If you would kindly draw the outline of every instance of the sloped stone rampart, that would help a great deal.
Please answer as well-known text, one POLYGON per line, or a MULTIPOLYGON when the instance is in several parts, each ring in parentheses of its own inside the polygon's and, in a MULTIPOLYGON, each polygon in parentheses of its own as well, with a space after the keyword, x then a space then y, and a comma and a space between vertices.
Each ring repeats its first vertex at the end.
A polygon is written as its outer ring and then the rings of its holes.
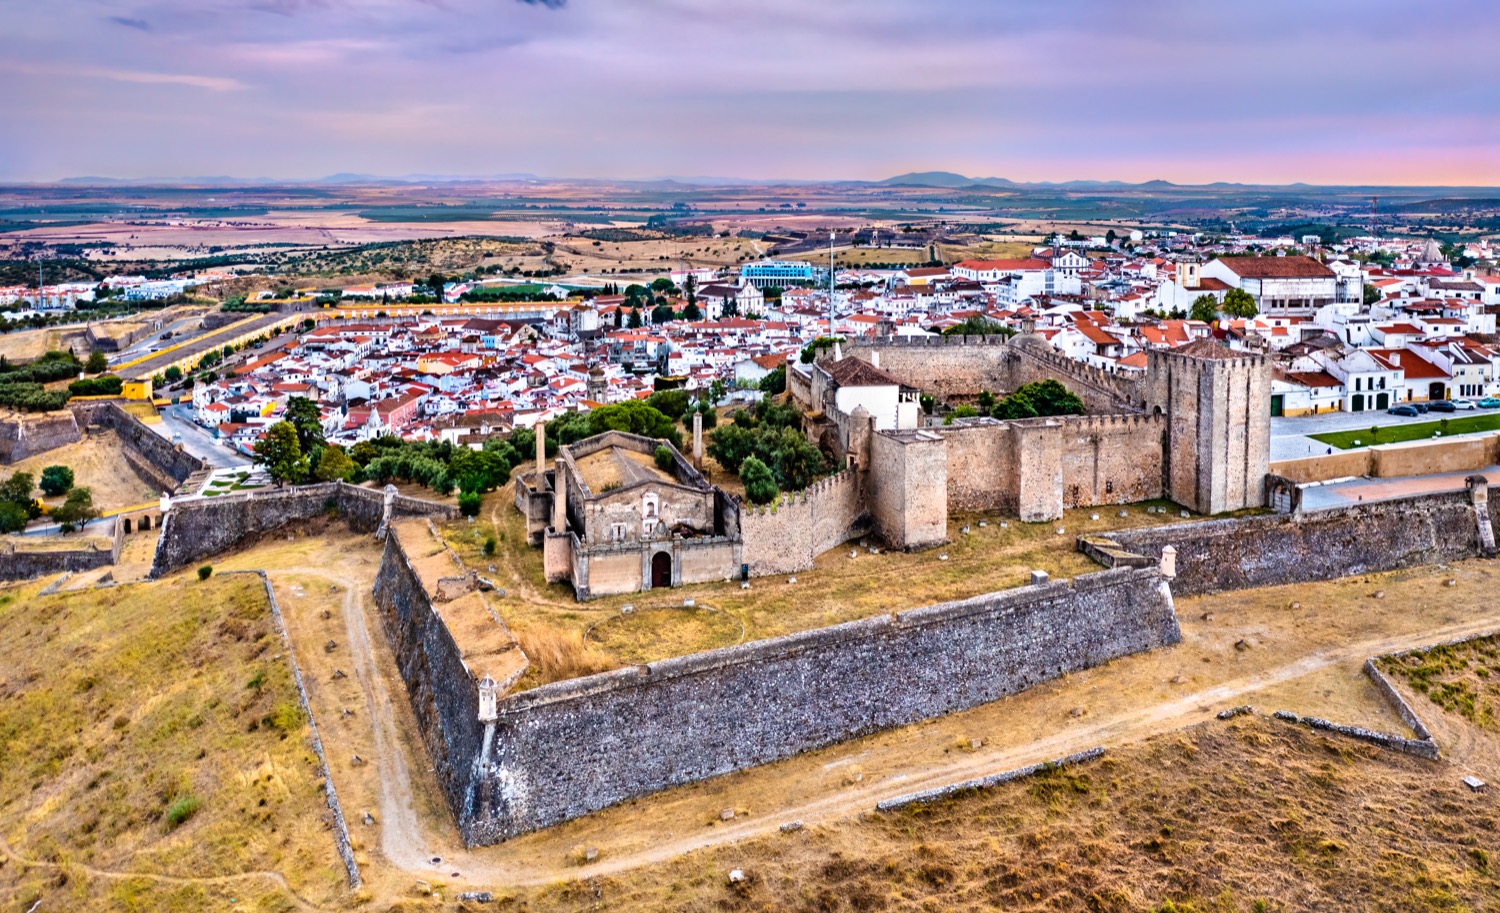
MULTIPOLYGON (((975 706, 1117 657, 1178 642, 1180 635, 1170 593, 1156 569, 1120 569, 953 602, 539 687, 501 700, 489 765, 480 772, 473 807, 457 809, 461 828, 470 843, 491 843, 580 816, 640 795, 768 762, 879 730, 975 706)), ((438 766, 456 769, 462 753, 452 744, 434 747, 428 718, 426 736, 438 766)), ((396 640, 398 653, 427 638, 410 633, 396 640)), ((446 789, 451 800, 459 793, 455 785, 446 789)))

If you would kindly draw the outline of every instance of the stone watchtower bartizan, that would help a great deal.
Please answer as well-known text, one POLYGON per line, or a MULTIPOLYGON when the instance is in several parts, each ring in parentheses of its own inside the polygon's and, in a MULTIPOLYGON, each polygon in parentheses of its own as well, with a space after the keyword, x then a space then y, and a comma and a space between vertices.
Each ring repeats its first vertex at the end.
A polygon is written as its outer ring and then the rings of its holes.
POLYGON ((1163 461, 1164 489, 1168 498, 1199 513, 1210 514, 1264 506, 1269 457, 1271 365, 1267 356, 1234 351, 1211 339, 1202 339, 1172 350, 1153 350, 1148 353, 1148 369, 1142 387, 1146 410, 1166 415, 1163 461))

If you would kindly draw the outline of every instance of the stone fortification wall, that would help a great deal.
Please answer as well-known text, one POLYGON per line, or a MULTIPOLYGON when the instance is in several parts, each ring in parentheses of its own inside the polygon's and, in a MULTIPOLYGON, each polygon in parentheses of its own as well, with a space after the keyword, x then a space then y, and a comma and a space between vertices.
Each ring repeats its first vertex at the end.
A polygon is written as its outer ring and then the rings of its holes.
POLYGON ((0 464, 15 463, 52 449, 76 442, 81 439, 79 426, 72 411, 63 411, 32 414, 11 413, 0 419, 0 464))
POLYGON ((1500 461, 1500 433, 1457 438, 1407 442, 1367 447, 1271 463, 1270 472, 1300 484, 1361 476, 1388 478, 1427 474, 1481 470, 1500 461))
POLYGON ((153 431, 134 416, 124 410, 118 402, 105 400, 73 403, 68 406, 81 426, 96 425, 109 428, 115 431, 122 445, 125 458, 137 472, 166 490, 173 490, 193 473, 205 468, 204 463, 167 439, 153 431))
POLYGON ((1478 556, 1480 548, 1476 517, 1467 494, 1458 493, 1369 504, 1293 516, 1281 515, 1207 521, 1119 532, 1107 536, 1128 551, 1158 559, 1164 546, 1175 546, 1177 575, 1172 588, 1180 596, 1321 580, 1478 556))
POLYGON ((883 337, 871 342, 851 344, 849 352, 869 362, 877 350, 881 368, 910 385, 943 398, 976 396, 982 391, 1005 393, 1031 382, 1055 378, 1079 395, 1090 412, 1134 411, 1142 400, 1137 380, 1132 377, 1095 368, 1051 350, 1046 347, 996 336, 942 336, 938 337, 883 337))
MULTIPOLYGON (((1066 673, 1181 640, 1170 593, 1156 569, 1120 569, 948 603, 550 685, 508 697, 500 703, 492 755, 472 815, 460 815, 467 840, 490 843, 579 816, 643 794, 764 763, 875 731, 992 701, 1066 673)), ((459 755, 452 745, 440 757, 459 755)))
POLYGON ((803 491, 785 494, 773 505, 755 506, 745 503, 740 507, 740 527, 743 540, 742 561, 748 565, 752 576, 772 575, 810 569, 817 555, 870 530, 870 522, 864 506, 857 471, 847 469, 816 482, 803 491))
POLYGON ((462 659, 461 650, 432 603, 397 534, 388 535, 374 587, 374 602, 378 609, 439 784, 466 839, 470 837, 466 824, 473 800, 474 772, 482 749, 483 728, 478 719, 477 679, 462 659))
POLYGON ((1167 422, 1163 415, 1113 415, 1061 417, 1061 438, 1064 506, 1068 508, 1130 503, 1159 498, 1162 494, 1162 456, 1167 422))
MULTIPOLYGON (((230 550, 263 534, 331 512, 346 519, 359 532, 374 532, 379 528, 384 509, 383 492, 338 482, 174 502, 164 517, 150 575, 152 579, 214 554, 230 550)), ((451 519, 457 512, 450 506, 397 495, 392 507, 395 516, 426 516, 451 519)))
POLYGON ((0 541, 0 580, 24 580, 66 572, 82 572, 116 564, 123 541, 123 526, 116 520, 111 531, 112 543, 110 547, 99 547, 91 541, 76 548, 61 550, 25 551, 25 537, 9 537, 0 541), (17 550, 18 543, 23 550, 17 550))
POLYGON ((931 431, 884 431, 870 436, 869 468, 866 474, 867 501, 876 531, 893 548, 911 549, 931 546, 947 542, 948 465, 946 447, 943 437, 931 431))

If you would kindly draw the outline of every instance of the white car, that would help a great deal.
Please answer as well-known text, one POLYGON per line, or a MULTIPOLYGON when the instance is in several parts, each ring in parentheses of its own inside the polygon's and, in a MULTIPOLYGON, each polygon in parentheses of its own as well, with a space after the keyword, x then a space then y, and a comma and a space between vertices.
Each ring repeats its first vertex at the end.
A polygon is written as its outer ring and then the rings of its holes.
POLYGON ((1455 409, 1460 411, 1475 410, 1477 407, 1473 401, 1461 400, 1453 402, 1455 409))

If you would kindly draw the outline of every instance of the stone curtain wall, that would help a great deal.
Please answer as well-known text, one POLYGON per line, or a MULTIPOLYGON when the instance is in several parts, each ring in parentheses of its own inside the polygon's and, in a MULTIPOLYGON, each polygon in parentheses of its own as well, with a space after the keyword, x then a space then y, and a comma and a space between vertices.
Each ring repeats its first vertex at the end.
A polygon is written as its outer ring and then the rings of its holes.
MULTIPOLYGON (((1108 537, 1130 552, 1158 559, 1164 545, 1177 548, 1174 592, 1181 596, 1312 581, 1476 557, 1480 547, 1474 510, 1465 492, 1369 504, 1294 516, 1282 515, 1207 521, 1112 533, 1108 537)), ((1492 515, 1498 508, 1494 500, 1489 502, 1492 515)))
MULTIPOLYGON (((338 482, 306 486, 197 499, 173 503, 163 521, 150 575, 153 579, 194 562, 231 549, 291 523, 307 521, 331 511, 347 520, 352 528, 363 533, 377 531, 383 514, 383 492, 338 482)), ((449 506, 398 495, 392 507, 396 516, 427 516, 446 519, 456 516, 456 510, 449 506)))
POLYGON ((463 660, 461 651, 438 612, 434 608, 396 533, 389 534, 372 593, 431 762, 442 790, 466 841, 473 844, 469 812, 474 801, 474 772, 482 748, 483 728, 478 719, 477 681, 463 660))
POLYGON ((866 476, 866 498, 876 530, 891 548, 913 549, 936 545, 947 541, 948 467, 947 447, 941 435, 925 431, 879 431, 870 437, 869 467, 866 476))
POLYGON ((0 422, 0 465, 18 462, 40 453, 81 440, 79 426, 72 412, 64 411, 36 414, 15 414, 0 422))
POLYGON ((25 537, 12 537, 5 541, 0 541, 0 580, 25 580, 66 572, 82 572, 113 565, 117 562, 122 540, 122 528, 116 520, 112 548, 79 547, 75 549, 31 552, 15 550, 17 543, 25 546, 25 537))
MULTIPOLYGON (((1156 569, 1120 569, 943 604, 550 685, 517 694, 501 701, 491 764, 478 791, 482 800, 460 816, 466 840, 491 843, 579 816, 637 796, 767 762, 869 733, 989 702, 1070 672, 1181 640, 1170 593, 1156 569)), ((440 764, 459 764, 452 745, 433 754, 440 764)))
POLYGON ((773 510, 770 506, 740 505, 740 522, 743 541, 743 562, 749 565, 751 576, 764 576, 805 570, 813 567, 816 556, 870 530, 870 525, 860 493, 858 473, 850 468, 819 480, 803 491, 783 495, 773 510))
POLYGON ((1068 508, 1131 503, 1158 498, 1162 495, 1162 454, 1166 428, 1166 417, 1159 415, 1104 415, 1062 418, 1063 505, 1068 508))
POLYGON ((69 408, 81 425, 100 425, 114 430, 124 448, 125 457, 135 470, 167 490, 173 490, 193 473, 205 468, 204 463, 149 428, 114 401, 88 401, 70 404, 69 408))

